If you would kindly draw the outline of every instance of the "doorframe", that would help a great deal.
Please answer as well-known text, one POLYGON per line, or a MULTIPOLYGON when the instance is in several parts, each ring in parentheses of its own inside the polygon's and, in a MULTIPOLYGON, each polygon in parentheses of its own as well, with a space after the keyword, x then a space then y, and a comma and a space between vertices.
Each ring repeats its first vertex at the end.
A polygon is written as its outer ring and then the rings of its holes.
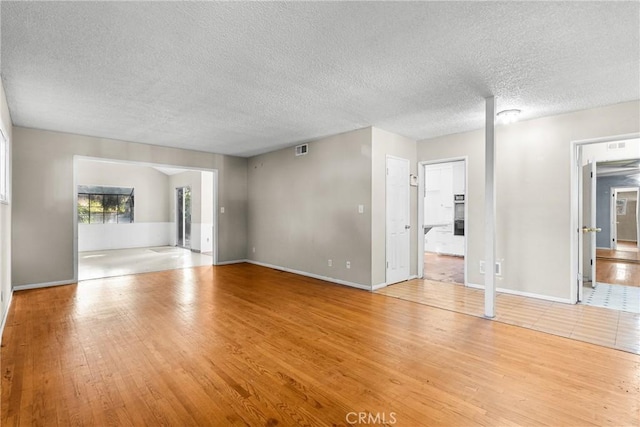
POLYGON ((425 166, 430 165, 464 161, 465 179, 465 220, 464 231, 465 235, 464 250, 464 286, 468 286, 468 253, 469 213, 469 175, 468 171, 469 165, 469 156, 460 156, 448 158, 418 162, 418 198, 417 202, 418 212, 418 224, 416 232, 417 236, 417 274, 419 278, 424 278, 424 254, 425 250, 424 239, 424 220, 425 166))
MULTIPOLYGON (((191 193, 191 187, 187 185, 188 186, 181 186, 175 187, 174 197, 175 197, 174 211, 176 228, 174 229, 176 242, 176 247, 178 247, 191 250, 191 218, 190 221, 190 237, 189 242, 190 246, 186 248, 186 245, 180 245, 179 242, 178 217, 179 207, 178 209, 179 194, 179 190, 183 189, 183 207, 184 205, 184 189, 189 189, 189 193, 191 193)), ((182 226, 183 240, 186 241, 185 232, 186 230, 184 224, 184 208, 183 211, 183 217, 182 226)))
POLYGON ((571 265, 570 266, 570 302, 574 304, 579 302, 579 292, 582 297, 581 257, 582 233, 579 227, 582 197, 581 193, 582 157, 582 147, 587 145, 612 142, 640 138, 640 132, 612 136, 570 141, 570 170, 572 171, 570 175, 570 208, 571 214, 569 230, 570 254, 571 265))
MULTIPOLYGON (((73 177, 72 181, 73 189, 72 211, 73 233, 73 276, 72 283, 78 283, 78 240, 77 187, 77 160, 86 160, 107 162, 119 164, 131 164, 143 166, 154 167, 178 168, 186 170, 212 172, 213 174, 213 231, 212 236, 213 242, 212 261, 212 265, 219 265, 218 258, 218 239, 219 217, 218 205, 219 183, 219 173, 217 169, 188 166, 173 164, 156 163, 141 161, 116 159, 100 157, 79 155, 73 155, 73 177)), ((56 284, 62 285, 70 283, 67 280, 56 284)), ((45 285, 50 287, 50 284, 45 285)))
POLYGON ((635 213, 636 221, 636 244, 639 249, 640 247, 640 219, 638 218, 638 214, 640 202, 640 182, 638 186, 629 186, 611 187, 611 193, 613 196, 610 200, 610 237, 611 241, 609 242, 612 250, 617 250, 618 237, 617 226, 617 196, 619 192, 636 192, 636 209, 635 213))

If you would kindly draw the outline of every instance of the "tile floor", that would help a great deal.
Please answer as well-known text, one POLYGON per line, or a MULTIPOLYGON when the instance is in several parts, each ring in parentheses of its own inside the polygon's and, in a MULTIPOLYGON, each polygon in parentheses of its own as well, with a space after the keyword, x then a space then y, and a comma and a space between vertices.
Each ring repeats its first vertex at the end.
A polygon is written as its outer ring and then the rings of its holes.
POLYGON ((584 286, 583 304, 591 306, 603 307, 616 310, 626 311, 634 313, 640 313, 640 287, 634 287, 611 284, 603 283, 597 283, 595 289, 590 287, 584 286))
MULTIPOLYGON (((640 314, 581 304, 575 305, 547 301, 508 294, 498 293, 496 300, 496 316, 493 320, 543 332, 613 348, 633 353, 640 354, 640 314)), ((417 279, 379 289, 376 293, 475 316, 484 317, 484 295, 483 290, 447 283, 417 279)))
POLYGON ((78 256, 78 273, 80 281, 108 277, 167 270, 197 266, 212 265, 212 255, 196 253, 186 249, 176 247, 166 246, 160 247, 123 249, 104 251, 80 252, 78 256))

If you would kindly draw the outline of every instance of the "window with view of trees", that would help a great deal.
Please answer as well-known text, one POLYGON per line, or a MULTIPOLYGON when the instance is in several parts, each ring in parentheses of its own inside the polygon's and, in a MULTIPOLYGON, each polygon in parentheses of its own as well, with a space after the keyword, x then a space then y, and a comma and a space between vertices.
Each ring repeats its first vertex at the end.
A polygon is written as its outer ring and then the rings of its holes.
POLYGON ((118 223, 134 223, 134 189, 132 188, 97 186, 78 186, 77 206, 78 218, 78 223, 91 224, 118 223))

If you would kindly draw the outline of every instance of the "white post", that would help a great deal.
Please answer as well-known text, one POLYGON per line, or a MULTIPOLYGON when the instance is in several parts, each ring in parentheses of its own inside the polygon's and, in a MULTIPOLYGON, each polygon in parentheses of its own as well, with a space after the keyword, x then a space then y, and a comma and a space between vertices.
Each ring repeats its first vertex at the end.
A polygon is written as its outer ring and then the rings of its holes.
POLYGON ((495 300, 496 296, 495 285, 495 230, 496 226, 495 215, 495 119, 495 98, 492 96, 486 99, 485 145, 485 254, 484 258, 485 266, 485 287, 484 291, 485 301, 485 317, 490 318, 495 317, 495 300))

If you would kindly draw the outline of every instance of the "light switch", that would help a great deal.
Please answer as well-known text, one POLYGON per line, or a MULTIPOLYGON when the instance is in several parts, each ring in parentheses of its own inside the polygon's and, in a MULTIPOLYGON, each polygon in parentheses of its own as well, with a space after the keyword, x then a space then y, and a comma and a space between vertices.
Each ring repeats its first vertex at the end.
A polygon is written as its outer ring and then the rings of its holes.
POLYGON ((225 213, 225 208, 223 207, 220 208, 220 213, 223 213, 221 214, 225 213))
POLYGON ((363 212, 364 214, 364 205, 358 205, 358 213, 362 214, 363 212))

